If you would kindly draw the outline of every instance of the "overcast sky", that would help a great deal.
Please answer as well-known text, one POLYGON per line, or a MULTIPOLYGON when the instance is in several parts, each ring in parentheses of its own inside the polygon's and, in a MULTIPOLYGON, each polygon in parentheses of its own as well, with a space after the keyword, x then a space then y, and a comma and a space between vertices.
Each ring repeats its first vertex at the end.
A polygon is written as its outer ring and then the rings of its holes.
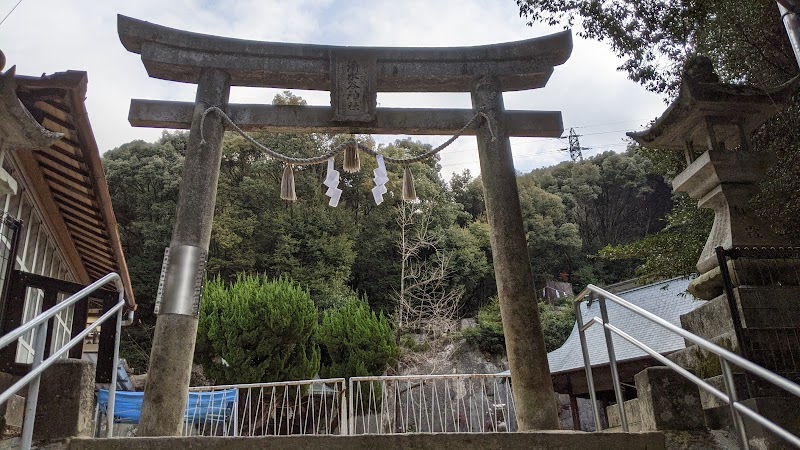
MULTIPOLYGON (((498 43, 526 39, 555 32, 561 29, 526 25, 513 0, 228 0, 24 0, 0 28, 0 47, 7 56, 7 68, 16 64, 18 74, 36 76, 70 69, 88 71, 87 107, 97 142, 102 152, 134 139, 156 140, 162 130, 134 128, 126 122, 130 98, 194 101, 194 86, 148 78, 138 55, 125 51, 115 30, 117 13, 167 26, 209 34, 256 40, 362 46, 463 46, 498 43)), ((620 64, 606 44, 575 39, 572 56, 563 66, 558 66, 544 89, 504 94, 506 109, 562 111, 566 134, 574 126, 588 157, 606 150, 625 151, 624 131, 638 130, 664 111, 666 106, 661 97, 647 92, 615 69, 620 64)), ((516 169, 523 172, 569 159, 567 154, 558 150, 567 147, 567 139, 512 138, 516 169)), ((379 107, 471 107, 468 93, 428 94, 378 94, 379 107)), ((443 176, 448 180, 451 174, 469 168, 474 175, 480 171, 474 137, 463 137, 442 153, 443 176)), ((276 90, 233 87, 231 102, 270 103, 276 90)), ((329 105, 329 93, 316 91, 294 91, 313 105, 329 105)), ((0 0, 1 19, 19 0, 0 0)), ((421 136, 414 138, 437 146, 447 137, 421 136)), ((377 136, 380 143, 403 136, 377 136)))

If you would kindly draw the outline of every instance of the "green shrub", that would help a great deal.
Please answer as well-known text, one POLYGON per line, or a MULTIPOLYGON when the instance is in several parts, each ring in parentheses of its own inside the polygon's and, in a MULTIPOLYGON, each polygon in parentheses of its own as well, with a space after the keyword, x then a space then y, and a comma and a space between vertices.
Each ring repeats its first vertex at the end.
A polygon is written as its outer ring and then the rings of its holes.
POLYGON ((236 281, 227 286, 218 278, 207 283, 204 292, 198 331, 195 359, 203 366, 206 376, 218 383, 230 384, 312 379, 319 370, 320 354, 314 340, 318 319, 317 309, 307 291, 285 279, 269 281, 259 276, 238 274, 236 281))
POLYGON ((386 367, 397 359, 399 350, 387 319, 382 314, 376 315, 365 301, 354 298, 350 298, 341 304, 325 311, 322 322, 317 332, 317 338, 322 354, 322 366, 319 375, 324 378, 380 375, 385 371, 386 367))
POLYGON ((561 347, 570 334, 574 326, 575 320, 575 313, 571 297, 558 306, 553 307, 543 302, 539 302, 539 314, 543 332, 546 350, 549 352, 561 347))
MULTIPOLYGON (((477 317, 477 326, 464 330, 463 336, 467 344, 471 345, 486 353, 493 355, 504 355, 506 351, 499 301, 498 297, 494 297, 479 310, 477 317)), ((573 327, 575 318, 571 300, 566 299, 561 306, 554 307, 542 302, 538 302, 539 316, 543 331, 546 351, 550 352, 561 346, 569 335, 573 327)))
POLYGON ((499 299, 495 296, 485 305, 481 307, 476 318, 477 326, 464 330, 463 335, 466 343, 476 348, 485 353, 497 356, 505 354, 505 342, 500 310, 499 299))

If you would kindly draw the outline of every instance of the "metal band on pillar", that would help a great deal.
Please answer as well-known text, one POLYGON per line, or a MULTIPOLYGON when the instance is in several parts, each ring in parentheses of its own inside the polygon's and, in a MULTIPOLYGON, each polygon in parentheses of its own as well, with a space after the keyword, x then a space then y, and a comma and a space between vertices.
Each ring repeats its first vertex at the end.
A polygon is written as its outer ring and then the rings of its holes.
POLYGON ((177 314, 198 317, 199 309, 202 294, 203 282, 205 278, 206 256, 206 251, 199 247, 187 245, 179 245, 165 249, 164 257, 155 308, 155 314, 177 314))

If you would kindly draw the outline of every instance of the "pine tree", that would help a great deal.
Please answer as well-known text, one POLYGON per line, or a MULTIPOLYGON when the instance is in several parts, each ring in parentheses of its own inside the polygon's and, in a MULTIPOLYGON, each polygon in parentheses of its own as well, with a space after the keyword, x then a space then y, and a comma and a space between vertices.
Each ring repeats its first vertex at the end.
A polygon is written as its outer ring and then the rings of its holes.
POLYGON ((287 279, 267 280, 259 276, 239 274, 236 281, 227 286, 218 278, 207 283, 201 308, 195 359, 203 366, 206 376, 218 383, 229 384, 311 379, 319 372, 320 352, 314 341, 318 318, 318 312, 308 292, 287 279))
POLYGON ((325 378, 332 377, 341 377, 381 375, 389 365, 397 359, 399 351, 388 321, 382 314, 378 315, 371 310, 367 301, 351 298, 338 306, 326 311, 317 333, 317 339, 321 348, 322 360, 321 376, 325 378))

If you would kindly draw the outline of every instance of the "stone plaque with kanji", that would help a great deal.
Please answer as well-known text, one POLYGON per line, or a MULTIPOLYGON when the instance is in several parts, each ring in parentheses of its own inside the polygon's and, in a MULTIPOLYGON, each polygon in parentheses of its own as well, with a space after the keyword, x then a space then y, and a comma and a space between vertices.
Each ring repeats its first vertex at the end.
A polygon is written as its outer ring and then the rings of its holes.
POLYGON ((331 104, 333 111, 333 121, 340 121, 371 122, 375 120, 377 99, 376 82, 376 62, 374 56, 357 54, 353 52, 342 51, 340 52, 334 51, 331 55, 331 104))

